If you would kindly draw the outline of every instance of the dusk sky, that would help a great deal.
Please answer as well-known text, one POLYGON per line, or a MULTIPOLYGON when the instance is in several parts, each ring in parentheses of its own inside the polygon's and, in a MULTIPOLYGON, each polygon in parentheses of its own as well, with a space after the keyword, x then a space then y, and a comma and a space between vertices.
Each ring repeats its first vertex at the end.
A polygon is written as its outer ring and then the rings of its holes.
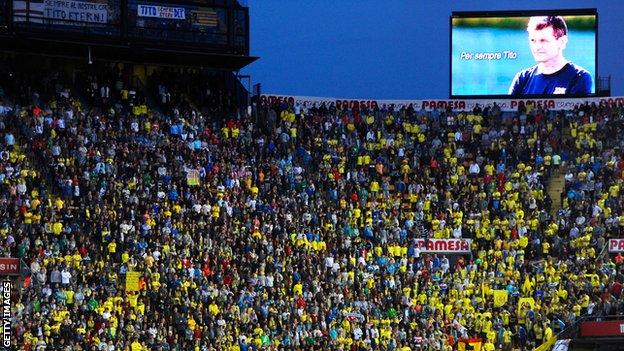
POLYGON ((248 0, 251 22, 251 54, 261 58, 240 73, 251 75, 253 83, 261 83, 263 93, 350 98, 400 99, 449 98, 449 17, 453 11, 538 10, 598 8, 598 76, 611 76, 612 95, 624 95, 624 40, 623 1, 617 0, 583 1, 579 0, 524 1, 494 0, 386 0, 248 0))

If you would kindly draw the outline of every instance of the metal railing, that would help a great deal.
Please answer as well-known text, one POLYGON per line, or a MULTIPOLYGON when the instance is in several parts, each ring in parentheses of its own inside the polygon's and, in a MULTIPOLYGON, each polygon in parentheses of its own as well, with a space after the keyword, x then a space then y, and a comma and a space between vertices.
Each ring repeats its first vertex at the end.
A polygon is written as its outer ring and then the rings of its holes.
POLYGON ((94 40, 92 36, 97 36, 97 40, 107 40, 128 44, 124 39, 134 39, 140 45, 143 39, 152 43, 159 43, 166 41, 182 46, 195 48, 197 44, 221 51, 225 48, 228 53, 248 55, 249 47, 249 16, 247 7, 241 7, 236 2, 214 0, 196 1, 191 0, 166 2, 147 2, 156 5, 173 5, 185 8, 188 15, 186 19, 180 23, 165 19, 146 17, 138 17, 137 12, 138 0, 108 0, 106 9, 88 17, 64 18, 56 13, 52 19, 41 7, 31 8, 28 0, 26 9, 15 9, 13 0, 0 0, 0 32, 12 34, 20 33, 58 40, 57 32, 72 33, 77 36, 71 40, 94 40), (198 16, 204 16, 198 19, 190 17, 193 12, 198 16))
POLYGON ((128 27, 128 36, 139 39, 165 40, 172 41, 218 45, 228 45, 227 34, 202 32, 198 30, 174 29, 152 28, 134 26, 128 27))
POLYGON ((97 23, 71 20, 34 18, 26 15, 19 15, 13 14, 13 28, 49 31, 56 31, 69 32, 90 35, 96 35, 117 36, 121 35, 121 25, 112 21, 108 23, 97 23))

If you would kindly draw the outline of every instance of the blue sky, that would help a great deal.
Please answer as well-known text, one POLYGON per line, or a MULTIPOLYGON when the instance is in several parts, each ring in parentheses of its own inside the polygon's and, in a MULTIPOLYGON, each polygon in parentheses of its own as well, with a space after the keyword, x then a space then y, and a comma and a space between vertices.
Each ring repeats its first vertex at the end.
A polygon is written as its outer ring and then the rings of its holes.
POLYGON ((624 12, 624 0, 583 1, 579 0, 524 1, 496 0, 306 0, 246 0, 250 10, 251 54, 261 58, 240 72, 251 75, 253 83, 261 83, 263 92, 296 95, 356 98, 398 99, 449 98, 449 17, 453 11, 536 10, 590 8, 598 8, 598 76, 612 76, 612 95, 624 95, 624 67, 621 63, 624 56, 624 22, 621 17, 624 12))

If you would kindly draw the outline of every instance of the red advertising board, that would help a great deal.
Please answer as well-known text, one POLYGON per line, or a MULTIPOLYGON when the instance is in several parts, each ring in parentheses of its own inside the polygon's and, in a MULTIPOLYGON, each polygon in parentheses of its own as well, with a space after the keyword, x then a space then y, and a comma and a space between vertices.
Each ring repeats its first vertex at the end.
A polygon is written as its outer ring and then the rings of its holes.
POLYGON ((615 320, 611 321, 595 321, 581 322, 580 329, 582 337, 613 337, 624 336, 624 320, 615 320))
POLYGON ((20 260, 17 258, 0 258, 0 275, 19 275, 20 273, 20 260))

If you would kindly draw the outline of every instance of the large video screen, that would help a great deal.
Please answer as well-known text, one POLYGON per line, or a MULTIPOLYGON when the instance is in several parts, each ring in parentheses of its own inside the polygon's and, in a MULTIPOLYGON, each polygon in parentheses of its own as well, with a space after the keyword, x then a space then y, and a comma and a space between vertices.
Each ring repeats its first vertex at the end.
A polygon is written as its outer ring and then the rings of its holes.
POLYGON ((451 21, 451 97, 490 96, 586 96, 595 94, 596 68, 597 12, 593 9, 587 10, 546 11, 517 13, 506 12, 472 13, 453 13, 451 21))

